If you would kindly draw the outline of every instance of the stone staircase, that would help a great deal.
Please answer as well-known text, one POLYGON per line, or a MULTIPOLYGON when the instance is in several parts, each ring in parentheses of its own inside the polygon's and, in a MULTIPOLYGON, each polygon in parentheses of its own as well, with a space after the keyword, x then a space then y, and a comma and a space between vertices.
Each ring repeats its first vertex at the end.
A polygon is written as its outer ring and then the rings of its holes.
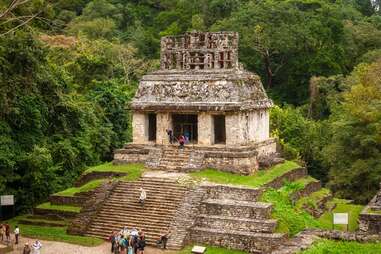
POLYGON ((261 189, 251 189, 247 188, 222 185, 211 185, 209 186, 204 186, 207 190, 199 209, 200 213, 196 218, 194 226, 190 231, 190 241, 198 243, 205 244, 246 251, 250 253, 270 253, 286 240, 286 235, 274 232, 277 225, 277 220, 271 219, 272 204, 257 201, 263 190, 261 189))
POLYGON ((99 210, 92 220, 85 235, 103 238, 107 238, 113 230, 121 230, 125 225, 130 229, 134 227, 144 231, 148 245, 154 245, 162 233, 167 231, 178 207, 181 203, 188 188, 177 183, 176 180, 164 178, 146 177, 142 177, 139 181, 131 182, 120 182, 115 188, 110 196, 99 210), (138 201, 140 194, 139 190, 142 185, 147 193, 147 199, 143 208, 138 201))
POLYGON ((202 154, 199 154, 192 150, 185 147, 184 149, 180 149, 176 146, 167 146, 163 148, 162 155, 159 161, 158 169, 169 171, 184 171, 199 167, 203 163, 203 158, 202 154))

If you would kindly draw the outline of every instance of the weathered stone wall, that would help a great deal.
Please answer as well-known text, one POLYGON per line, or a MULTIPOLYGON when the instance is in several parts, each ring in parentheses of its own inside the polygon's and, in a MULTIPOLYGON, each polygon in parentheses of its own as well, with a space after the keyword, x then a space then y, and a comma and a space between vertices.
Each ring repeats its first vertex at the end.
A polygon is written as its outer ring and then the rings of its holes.
POLYGON ((214 229, 210 229, 206 231, 197 230, 197 228, 191 231, 191 237, 192 241, 196 242, 205 243, 214 246, 219 246, 231 249, 235 249, 242 250, 246 251, 250 253, 270 253, 282 243, 285 239, 285 235, 276 233, 272 234, 258 233, 251 233, 238 231, 223 231, 214 229))
POLYGON ((217 184, 207 183, 208 184, 203 184, 201 187, 205 189, 205 194, 206 192, 205 198, 216 199, 230 199, 242 201, 255 201, 259 199, 259 198, 262 194, 264 190, 263 188, 251 188, 235 186, 217 184))
POLYGON ((132 133, 133 139, 133 143, 138 144, 143 144, 148 143, 148 118, 146 114, 137 112, 134 112, 132 118, 132 124, 133 128, 132 133))
POLYGON ((156 143, 159 144, 169 144, 169 140, 168 135, 166 131, 168 129, 172 129, 173 131, 172 123, 172 119, 170 114, 166 112, 167 113, 157 113, 157 128, 156 143))
POLYGON ((214 141, 214 128, 212 115, 210 113, 202 112, 198 114, 198 144, 201 145, 212 145, 214 141))
POLYGON ((230 200, 223 200, 207 199, 201 204, 200 208, 201 214, 215 215, 224 216, 231 216, 241 218, 249 218, 260 219, 269 218, 271 215, 272 205, 268 203, 263 203, 257 202, 255 203, 242 201, 230 200))
POLYGON ((131 144, 127 144, 123 149, 118 149, 114 151, 114 158, 113 163, 115 164, 136 163, 145 163, 149 158, 149 154, 152 149, 152 147, 147 145, 139 145, 132 143, 131 144))
POLYGON ((302 168, 302 167, 290 171, 276 178, 272 181, 271 182, 266 184, 265 186, 268 187, 277 189, 283 186, 283 185, 285 181, 290 182, 292 182, 296 180, 297 179, 307 176, 307 172, 306 168, 302 168))
POLYGON ((226 128, 226 145, 229 146, 233 146, 240 145, 244 143, 244 138, 243 140, 244 135, 243 133, 244 127, 240 117, 240 114, 236 113, 232 113, 234 114, 226 114, 225 120, 226 128))
POLYGON ((205 156, 203 166, 205 168, 214 168, 222 171, 246 175, 252 174, 254 172, 258 169, 258 162, 255 155, 251 156, 243 156, 238 154, 230 153, 219 153, 221 154, 213 153, 206 153, 205 156))
POLYGON ((274 232, 277 225, 277 221, 275 220, 254 219, 235 217, 237 218, 233 218, 228 216, 219 216, 199 215, 197 219, 195 226, 197 227, 210 228, 218 228, 223 229, 227 231, 237 231, 270 233, 274 232))
POLYGON ((367 211, 368 207, 366 207, 366 210, 361 213, 359 217, 359 230, 370 234, 380 234, 381 230, 381 214, 370 213, 367 211))
POLYGON ((75 217, 79 213, 75 212, 67 211, 62 211, 49 209, 37 208, 33 208, 33 214, 39 215, 43 215, 48 217, 53 216, 60 218, 64 218, 71 219, 75 217))
POLYGON ((98 187, 88 199, 82 204, 82 208, 80 213, 76 214, 70 225, 67 230, 68 234, 80 235, 84 235, 87 229, 90 225, 92 220, 107 198, 108 198, 119 182, 117 181, 110 181, 105 183, 98 187))
POLYGON ((127 175, 127 173, 113 172, 101 172, 95 171, 97 172, 91 172, 81 175, 80 177, 74 184, 75 187, 79 187, 93 180, 100 179, 109 178, 113 178, 125 176, 127 175))

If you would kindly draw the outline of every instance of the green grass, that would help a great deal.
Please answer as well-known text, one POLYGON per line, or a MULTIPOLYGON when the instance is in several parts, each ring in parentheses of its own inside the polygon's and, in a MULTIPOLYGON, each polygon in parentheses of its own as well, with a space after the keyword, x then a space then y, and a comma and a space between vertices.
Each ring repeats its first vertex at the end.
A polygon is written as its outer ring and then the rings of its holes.
POLYGON ((348 242, 340 241, 326 240, 322 240, 315 243, 308 249, 299 253, 306 254, 377 254, 381 253, 381 243, 368 243, 348 242))
POLYGON ((82 186, 78 187, 72 187, 60 192, 54 194, 54 195, 63 196, 74 196, 74 194, 82 192, 87 192, 93 190, 101 185, 107 179, 98 179, 89 182, 82 186))
POLYGON ((13 229, 17 224, 19 227, 22 235, 28 237, 36 238, 44 240, 57 241, 64 242, 81 245, 86 246, 96 246, 102 244, 103 240, 97 238, 80 236, 69 235, 66 233, 67 227, 51 227, 31 225, 27 225, 19 224, 18 220, 23 217, 18 216, 8 221, 13 229))
POLYGON ((310 176, 306 176, 306 177, 298 179, 292 183, 299 184, 304 187, 305 186, 310 183, 313 182, 319 181, 314 178, 310 176))
POLYGON ((87 174, 93 172, 112 172, 127 173, 128 175, 124 177, 123 176, 123 180, 131 181, 136 180, 140 177, 144 170, 144 164, 136 164, 136 163, 117 165, 113 165, 110 161, 109 163, 105 163, 100 165, 88 168, 83 174, 87 174))
MULTIPOLYGON (((207 247, 207 249, 206 253, 209 254, 246 254, 246 252, 236 250, 232 250, 216 247, 201 245, 207 247)), ((178 254, 187 254, 191 253, 191 250, 193 246, 187 246, 182 250, 177 253, 178 254)))
POLYGON ((241 185, 251 187, 259 187, 274 180, 275 178, 284 174, 287 172, 299 167, 301 167, 295 162, 288 161, 277 165, 269 169, 259 171, 249 176, 244 176, 236 174, 226 172, 222 172, 214 169, 208 169, 196 172, 190 173, 194 178, 201 179, 205 179, 212 182, 226 184, 241 185))
POLYGON ((21 215, 12 219, 12 221, 17 222, 20 224, 22 223, 18 222, 21 220, 26 221, 38 223, 40 222, 43 223, 53 223, 57 225, 67 226, 69 222, 65 220, 52 220, 41 218, 34 218, 29 215, 21 215))
MULTIPOLYGON (((333 212, 334 213, 349 213, 349 223, 348 227, 349 231, 356 231, 358 228, 358 219, 359 215, 363 209, 364 207, 365 206, 348 203, 348 201, 340 199, 334 199, 332 202, 336 204, 336 208, 331 212, 327 212, 324 214, 318 219, 320 223, 322 228, 331 229, 332 229, 333 212)), ((347 227, 343 225, 335 225, 335 229, 339 229, 343 230, 347 227)))
POLYGON ((276 231, 281 233, 285 233, 292 236, 305 229, 306 228, 315 228, 319 227, 319 222, 311 215, 302 209, 298 209, 292 202, 290 198, 291 194, 300 189, 300 184, 288 183, 278 190, 272 189, 266 190, 262 196, 261 201, 265 202, 269 202, 273 204, 272 217, 278 220, 278 225, 276 231))
POLYGON ((381 215, 381 210, 376 210, 369 208, 366 210, 367 213, 372 214, 377 214, 381 215))
POLYGON ((41 204, 37 206, 37 208, 46 209, 62 211, 75 212, 80 212, 81 207, 74 206, 62 205, 53 205, 49 202, 47 202, 42 204, 41 204))

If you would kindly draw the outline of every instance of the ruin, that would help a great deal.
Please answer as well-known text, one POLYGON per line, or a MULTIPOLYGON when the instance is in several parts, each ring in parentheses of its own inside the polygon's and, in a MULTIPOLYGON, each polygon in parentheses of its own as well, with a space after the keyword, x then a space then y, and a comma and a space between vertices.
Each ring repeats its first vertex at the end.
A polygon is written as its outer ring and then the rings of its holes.
POLYGON ((250 174, 258 168, 258 159, 275 153, 276 145, 275 140, 269 137, 269 109, 274 105, 268 97, 258 76, 243 69, 238 60, 238 32, 192 32, 179 36, 170 36, 161 38, 161 49, 160 70, 143 76, 130 106, 132 112, 133 142, 116 151, 114 155, 114 163, 144 162, 147 167, 160 169, 193 170, 208 167, 244 174, 250 174), (183 152, 170 145, 167 130, 172 130, 175 137, 184 135, 188 141, 183 152))

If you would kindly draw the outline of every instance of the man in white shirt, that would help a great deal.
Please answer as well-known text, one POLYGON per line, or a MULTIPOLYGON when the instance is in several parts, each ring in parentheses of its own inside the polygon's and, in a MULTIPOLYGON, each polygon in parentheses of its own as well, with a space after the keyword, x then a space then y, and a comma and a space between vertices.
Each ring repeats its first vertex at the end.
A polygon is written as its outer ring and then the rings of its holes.
POLYGON ((143 188, 142 186, 140 189, 140 195, 139 202, 140 202, 143 207, 144 205, 144 204, 146 197, 146 192, 143 188))
POLYGON ((18 226, 17 225, 14 231, 15 239, 15 244, 17 245, 19 242, 19 237, 20 231, 18 226))

